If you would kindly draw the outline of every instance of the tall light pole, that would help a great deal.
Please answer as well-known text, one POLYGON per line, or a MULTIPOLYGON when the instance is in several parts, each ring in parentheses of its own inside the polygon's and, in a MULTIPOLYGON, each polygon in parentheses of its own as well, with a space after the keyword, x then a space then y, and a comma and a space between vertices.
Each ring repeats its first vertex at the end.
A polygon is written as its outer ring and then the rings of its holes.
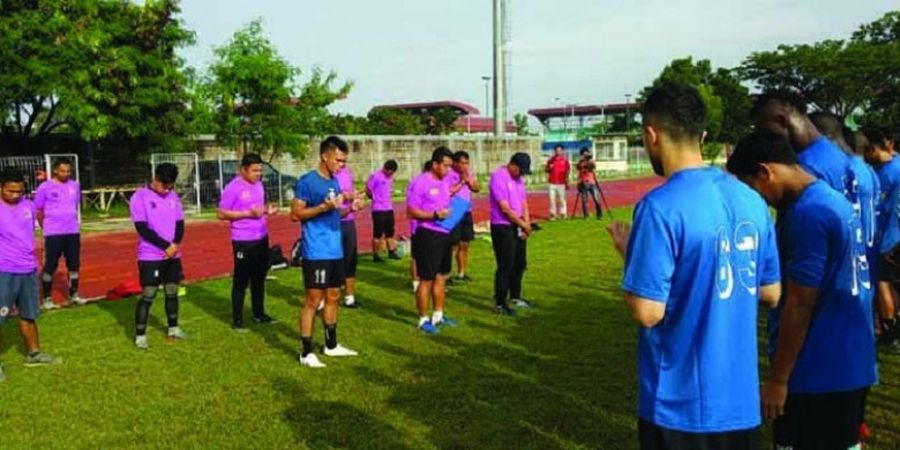
POLYGON ((505 133, 505 125, 503 119, 505 115, 504 106, 505 89, 504 82, 505 78, 503 60, 503 40, 502 36, 503 24, 503 0, 493 0, 493 67, 494 89, 494 135, 499 137, 505 133))
POLYGON ((631 94, 625 94, 626 104, 625 133, 627 134, 629 132, 630 128, 630 102, 631 94))
POLYGON ((485 104, 484 117, 490 117, 489 98, 489 83, 492 77, 489 76, 483 76, 480 78, 484 81, 485 97, 485 104))

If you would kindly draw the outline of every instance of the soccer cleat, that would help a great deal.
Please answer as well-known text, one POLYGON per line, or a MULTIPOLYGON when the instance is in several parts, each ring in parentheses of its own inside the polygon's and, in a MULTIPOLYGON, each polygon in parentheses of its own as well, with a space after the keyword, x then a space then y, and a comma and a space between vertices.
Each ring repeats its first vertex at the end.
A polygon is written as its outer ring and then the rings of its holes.
POLYGON ((436 335, 440 333, 439 329, 433 325, 431 321, 427 321, 423 323, 417 328, 423 332, 430 335, 436 335))
POLYGON ((315 354, 311 352, 306 357, 300 356, 298 359, 301 365, 312 368, 323 368, 327 366, 319 360, 315 354))
POLYGON ((325 356, 334 357, 342 357, 357 356, 358 352, 346 348, 339 344, 337 344, 333 349, 325 348, 323 352, 325 356))
POLYGON ((141 350, 148 350, 149 346, 146 335, 141 335, 143 336, 136 336, 134 342, 136 347, 141 350))
POLYGON ((51 365, 59 364, 62 361, 44 352, 38 351, 28 355, 25 362, 25 367, 33 367, 51 365))
POLYGON ((75 292, 70 295, 70 299, 69 300, 70 302, 80 306, 84 305, 88 303, 88 301, 80 296, 78 292, 75 292))
POLYGON ((515 307, 520 308, 525 308, 523 309, 531 308, 534 306, 533 305, 530 301, 523 299, 512 299, 511 302, 515 307))
POLYGON ((435 326, 441 327, 445 326, 451 328, 455 328, 459 326, 459 322, 455 320, 445 316, 439 321, 435 322, 435 326))
POLYGON ((468 282, 472 281, 472 278, 466 274, 463 275, 459 276, 458 275, 455 279, 458 281, 463 282, 468 282))
POLYGON ((187 338, 187 334, 182 330, 178 327, 170 327, 167 333, 167 337, 169 341, 174 341, 183 340, 187 338))
POLYGON ((278 323, 278 321, 272 317, 266 314, 261 314, 263 315, 253 317, 253 321, 257 323, 264 324, 273 324, 278 323))
POLYGON ((495 313, 505 316, 515 316, 515 311, 505 305, 496 305, 494 309, 495 313))
POLYGON ((42 308, 44 310, 51 310, 60 308, 52 299, 48 297, 43 301, 42 308))
POLYGON ((354 301, 349 303, 345 300, 342 304, 344 308, 354 309, 361 308, 361 306, 358 301, 354 300, 354 301))

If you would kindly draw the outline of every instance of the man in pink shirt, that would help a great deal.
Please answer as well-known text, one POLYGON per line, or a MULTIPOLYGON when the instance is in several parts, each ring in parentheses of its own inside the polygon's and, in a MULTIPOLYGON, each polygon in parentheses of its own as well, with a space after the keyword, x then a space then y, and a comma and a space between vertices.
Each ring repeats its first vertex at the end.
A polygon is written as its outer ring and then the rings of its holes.
POLYGON ((354 185, 354 176, 348 165, 344 165, 334 176, 338 182, 343 199, 340 211, 341 219, 340 219, 345 277, 344 290, 344 306, 351 309, 361 307, 355 297, 355 284, 358 262, 358 243, 355 219, 357 213, 363 206, 365 194, 356 192, 354 185))
POLYGON ((53 166, 53 178, 41 184, 37 190, 34 201, 37 212, 37 220, 43 230, 45 261, 42 277, 43 295, 43 309, 53 309, 59 307, 53 302, 51 293, 53 277, 58 267, 60 257, 64 256, 69 280, 68 296, 71 302, 81 305, 87 303, 78 295, 80 259, 80 230, 78 212, 81 191, 79 183, 71 179, 72 163, 66 159, 58 159, 53 166))
POLYGON ((372 200, 373 242, 373 258, 375 262, 385 262, 378 252, 388 250, 388 259, 401 259, 396 251, 396 243, 394 239, 395 227, 395 221, 392 198, 393 190, 393 176, 398 168, 397 162, 393 160, 388 160, 381 169, 372 173, 366 182, 366 193, 372 200))
POLYGON ((469 210, 465 214, 463 218, 451 233, 451 239, 452 251, 456 254, 457 268, 458 272, 456 277, 457 281, 472 281, 466 272, 468 262, 469 244, 475 238, 474 227, 474 222, 471 210, 472 193, 480 193, 480 184, 470 169, 468 152, 458 150, 453 157, 453 166, 446 179, 450 189, 451 196, 460 198, 470 202, 469 210))
MULTIPOLYGON (((0 171, 0 250, 0 319, 0 326, 5 322, 14 309, 18 309, 19 327, 27 351, 26 366, 54 364, 58 360, 47 353, 40 352, 36 320, 40 314, 38 305, 39 299, 34 237, 35 208, 31 201, 25 198, 25 182, 23 174, 17 170, 8 168, 0 171)), ((0 382, 5 381, 5 374, 0 364, 0 382)))
POLYGON ((509 301, 516 306, 526 308, 531 304, 521 296, 522 280, 527 265, 526 242, 532 231, 526 191, 523 176, 530 174, 531 159, 527 153, 515 153, 508 164, 497 169, 491 174, 489 187, 490 195, 490 212, 492 243, 497 266, 494 282, 495 313, 506 315, 514 315, 514 311, 509 306, 509 301))
POLYGON ((167 334, 169 341, 183 340, 187 336, 178 325, 178 291, 183 272, 181 257, 181 245, 184 234, 184 217, 181 201, 174 188, 178 175, 178 167, 170 163, 163 163, 156 167, 153 180, 147 185, 137 190, 132 196, 129 202, 131 219, 139 236, 137 254, 140 281, 142 292, 136 306, 135 319, 135 344, 138 349, 145 350, 149 348, 146 333, 151 306, 160 286, 163 286, 168 329, 167 334))
POLYGON ((275 319, 266 314, 264 304, 266 276, 270 267, 269 240, 266 215, 277 214, 276 205, 266 203, 264 186, 261 180, 263 172, 263 162, 259 154, 251 153, 243 156, 238 175, 226 185, 219 204, 217 214, 218 219, 230 221, 234 266, 231 295, 232 313, 232 328, 239 332, 245 331, 243 320, 243 308, 246 290, 250 287, 253 319, 256 323, 268 324, 277 323, 275 319))
POLYGON ((454 326, 455 322, 443 316, 445 293, 445 281, 451 270, 451 261, 450 230, 444 228, 437 222, 450 216, 450 190, 445 178, 451 169, 453 153, 447 147, 438 147, 432 154, 432 167, 430 172, 420 175, 411 188, 407 201, 407 217, 417 221, 417 228, 413 240, 413 255, 416 261, 418 275, 420 280, 416 295, 419 318, 418 328, 428 334, 439 334, 438 327, 442 325, 454 326), (430 318, 428 312, 428 301, 430 297, 433 304, 433 312, 430 318))
MULTIPOLYGON (((414 245, 414 237, 418 227, 418 221, 414 219, 409 219, 410 253, 410 274, 412 282, 412 287, 413 293, 417 292, 420 281, 417 270, 416 265, 414 245)), ((413 177, 407 188, 406 196, 408 199, 412 192, 419 177, 430 172, 432 168, 432 161, 425 162, 421 173, 413 177)))
POLYGON ((566 156, 562 145, 557 145, 554 150, 554 154, 548 161, 544 170, 548 173, 549 192, 550 200, 550 220, 555 220, 557 217, 562 218, 567 218, 567 211, 566 190, 570 168, 569 160, 566 156))

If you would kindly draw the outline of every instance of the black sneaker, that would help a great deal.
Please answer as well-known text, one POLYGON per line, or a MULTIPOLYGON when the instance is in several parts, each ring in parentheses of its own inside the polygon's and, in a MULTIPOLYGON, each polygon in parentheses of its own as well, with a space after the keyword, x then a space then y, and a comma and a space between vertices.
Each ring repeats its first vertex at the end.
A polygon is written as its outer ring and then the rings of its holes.
POLYGON ((277 320, 266 314, 261 314, 263 315, 253 317, 253 321, 257 323, 266 324, 274 324, 278 322, 277 320))
POLYGON ((394 251, 390 252, 389 251, 388 259, 395 260, 401 260, 402 258, 394 251))
POLYGON ((505 305, 496 305, 494 309, 495 313, 506 316, 515 316, 515 311, 505 305))
POLYGON ((473 279, 466 274, 465 274, 461 276, 457 276, 456 279, 458 281, 465 282, 469 282, 473 279))
POLYGON ((385 259, 376 254, 373 257, 373 262, 378 263, 385 263, 386 261, 385 259))

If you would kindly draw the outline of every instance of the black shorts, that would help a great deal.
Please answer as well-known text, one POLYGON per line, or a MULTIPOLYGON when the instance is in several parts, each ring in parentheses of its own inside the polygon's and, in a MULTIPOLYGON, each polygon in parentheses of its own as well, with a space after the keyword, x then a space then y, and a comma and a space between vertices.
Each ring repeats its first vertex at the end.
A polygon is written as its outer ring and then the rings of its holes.
POLYGON ((743 430, 714 433, 690 433, 664 428, 639 418, 638 430, 640 447, 641 450, 759 450, 759 427, 743 430))
POLYGON ((451 244, 456 245, 460 242, 469 242, 473 241, 475 236, 474 229, 474 224, 473 217, 471 212, 467 212, 453 230, 450 235, 451 237, 451 244))
POLYGON ((153 286, 158 286, 164 284, 179 284, 183 277, 183 271, 182 262, 180 258, 157 261, 138 261, 140 283, 142 287, 153 286))
POLYGON ((395 223, 394 212, 392 211, 372 211, 373 231, 373 237, 377 239, 384 238, 392 238, 395 233, 395 223))
POLYGON ((339 288, 344 285, 345 280, 344 263, 343 259, 327 260, 310 260, 304 259, 302 262, 302 269, 304 285, 306 290, 315 289, 322 290, 332 288, 339 288))
POLYGON ((814 394, 788 394, 784 415, 774 421, 773 437, 775 445, 790 446, 797 448, 849 448, 859 442, 858 430, 863 418, 867 388, 857 390, 814 394))
POLYGON ((357 233, 356 226, 354 221, 341 221, 341 227, 343 252, 344 272, 346 278, 355 278, 356 276, 358 261, 358 254, 357 233))
POLYGON ((413 237, 413 256, 415 260, 417 272, 420 279, 426 281, 433 281, 437 275, 445 275, 451 273, 451 248, 450 235, 419 227, 413 237))
POLYGON ((45 260, 44 273, 48 273, 52 275, 56 271, 60 257, 64 255, 68 272, 79 272, 80 266, 80 233, 70 234, 45 236, 44 241, 45 260))
POLYGON ((877 264, 878 280, 891 282, 900 281, 900 246, 898 246, 883 254, 879 254, 877 264))

